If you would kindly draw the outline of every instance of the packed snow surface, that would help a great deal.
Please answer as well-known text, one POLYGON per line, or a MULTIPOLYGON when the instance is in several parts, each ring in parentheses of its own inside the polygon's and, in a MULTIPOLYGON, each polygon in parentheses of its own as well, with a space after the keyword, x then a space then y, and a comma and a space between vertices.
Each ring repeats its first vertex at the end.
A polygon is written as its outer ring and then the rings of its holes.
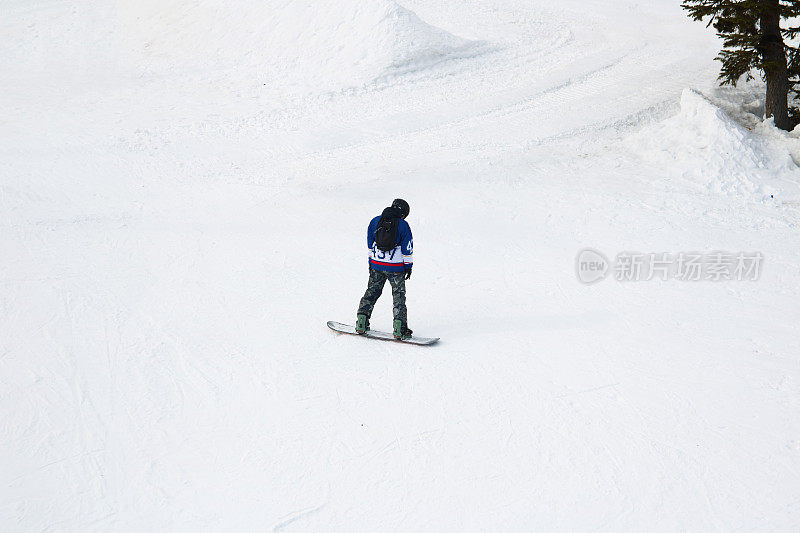
MULTIPOLYGON (((0 531, 507 531, 796 530, 800 524, 800 288, 798 132, 781 132, 763 120, 763 86, 755 82, 725 89, 716 88, 718 41, 708 28, 688 20, 676 0, 541 1, 537 0, 143 1, 4 0, 0 5, 0 110, 0 531), (429 349, 335 334, 326 320, 351 321, 367 280, 365 225, 397 196, 410 201, 416 265, 408 286, 409 326, 419 335, 443 338, 429 349), (756 281, 614 280, 585 285, 576 278, 575 257, 588 247, 612 259, 619 253, 758 252, 765 258, 756 281)), ((373 328, 391 328, 388 288, 372 316, 373 328)))

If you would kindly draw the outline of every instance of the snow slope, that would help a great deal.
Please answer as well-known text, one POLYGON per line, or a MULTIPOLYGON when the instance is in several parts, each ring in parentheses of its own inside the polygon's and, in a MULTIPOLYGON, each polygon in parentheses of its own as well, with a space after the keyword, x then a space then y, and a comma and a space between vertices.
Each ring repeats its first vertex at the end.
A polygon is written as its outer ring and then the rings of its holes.
MULTIPOLYGON (((1 3, 0 180, 0 531, 733 530, 794 531, 800 522, 800 382, 798 213, 797 138, 759 123, 758 83, 724 91, 715 87, 717 41, 703 25, 689 22, 673 0, 621 0, 542 2, 537 0, 282 2, 144 2, 6 0, 1 3), (416 265, 408 286, 409 324, 419 335, 443 337, 436 347, 426 349, 332 334, 326 320, 350 320, 367 281, 363 232, 368 220, 396 196, 410 201, 416 265), (766 258, 759 281, 699 282, 662 281, 578 283, 574 257, 587 246, 603 252, 758 251, 766 258)), ((392 313, 385 294, 372 318, 374 327, 389 328, 392 313)))
POLYGON ((123 5, 120 17, 123 38, 134 68, 157 72, 191 70, 207 74, 221 68, 225 77, 258 76, 272 85, 301 84, 313 89, 327 89, 367 84, 378 79, 428 67, 447 60, 481 53, 481 43, 467 40, 425 23, 413 12, 390 0, 309 1, 305 0, 250 0, 235 3, 213 0, 194 2, 172 0, 167 2, 155 1, 123 5))

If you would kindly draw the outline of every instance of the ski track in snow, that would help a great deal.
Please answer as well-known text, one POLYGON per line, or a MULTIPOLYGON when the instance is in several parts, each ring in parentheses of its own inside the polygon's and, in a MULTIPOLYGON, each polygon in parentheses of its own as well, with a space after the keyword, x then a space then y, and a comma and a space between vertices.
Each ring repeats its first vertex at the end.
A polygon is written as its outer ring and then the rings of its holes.
MULTIPOLYGON (((675 2, 597 1, 589 13, 582 2, 401 1, 426 23, 481 45, 472 52, 345 86, 284 85, 254 68, 260 57, 243 50, 247 71, 190 57, 182 70, 180 60, 156 56, 131 71, 112 7, 98 2, 39 1, 2 4, 0 64, 8 74, 0 133, 0 364, 1 531, 21 531, 640 530, 795 530, 800 518, 795 492, 800 480, 800 346, 796 333, 800 284, 796 196, 767 201, 739 194, 716 195, 685 172, 680 162, 632 151, 626 140, 680 111, 681 92, 689 86, 714 98, 730 94, 715 88, 717 43, 709 30, 688 21, 675 2), (324 322, 351 318, 366 281, 362 227, 397 195, 410 200, 417 264, 408 290, 410 325, 421 336, 441 336, 439 345, 427 349, 332 334, 324 322), (719 283, 644 282, 579 285, 574 275, 574 255, 588 246, 605 252, 762 251, 768 263, 759 282, 719 283)), ((155 5, 159 32, 185 16, 177 0, 155 5)), ((376 327, 392 320, 386 293, 372 316, 376 327)), ((374 4, 352 1, 363 14, 374 4)))

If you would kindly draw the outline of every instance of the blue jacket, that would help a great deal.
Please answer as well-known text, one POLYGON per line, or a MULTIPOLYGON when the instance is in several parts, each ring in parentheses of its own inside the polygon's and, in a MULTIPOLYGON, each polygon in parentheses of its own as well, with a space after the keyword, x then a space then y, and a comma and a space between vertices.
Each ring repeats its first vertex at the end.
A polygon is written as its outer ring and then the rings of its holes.
POLYGON ((385 252, 377 248, 375 241, 375 234, 380 217, 378 216, 372 219, 368 227, 367 236, 367 243, 369 250, 369 264, 372 269, 389 272, 402 272, 411 268, 413 264, 413 239, 411 229, 408 223, 404 220, 400 219, 398 228, 397 245, 394 250, 385 252))

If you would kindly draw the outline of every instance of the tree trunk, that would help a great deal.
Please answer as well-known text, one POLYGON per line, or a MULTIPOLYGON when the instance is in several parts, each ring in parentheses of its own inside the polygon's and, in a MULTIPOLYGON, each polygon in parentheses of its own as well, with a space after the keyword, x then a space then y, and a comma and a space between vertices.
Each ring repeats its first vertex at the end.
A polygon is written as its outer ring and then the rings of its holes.
POLYGON ((760 21, 761 38, 757 48, 762 57, 766 82, 766 118, 773 117, 776 127, 786 130, 791 129, 788 113, 788 97, 789 87, 787 62, 783 40, 780 29, 780 7, 779 0, 761 0, 762 7, 760 21))

